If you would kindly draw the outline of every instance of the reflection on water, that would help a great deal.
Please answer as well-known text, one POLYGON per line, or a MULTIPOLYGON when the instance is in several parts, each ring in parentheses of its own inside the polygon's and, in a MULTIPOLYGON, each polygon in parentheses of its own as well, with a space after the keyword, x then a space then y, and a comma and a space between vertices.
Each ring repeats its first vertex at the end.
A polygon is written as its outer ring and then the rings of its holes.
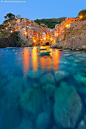
POLYGON ((32 50, 32 61, 33 71, 37 71, 38 69, 38 57, 37 48, 35 46, 32 50))
POLYGON ((29 72, 30 65, 32 65, 33 71, 34 72, 36 72, 38 70, 39 66, 43 72, 45 69, 48 71, 52 70, 50 69, 57 70, 58 69, 60 58, 60 51, 56 50, 53 50, 48 47, 49 46, 43 47, 43 46, 40 48, 46 48, 46 50, 41 50, 44 51, 51 51, 50 54, 51 55, 46 57, 48 58, 45 58, 45 56, 40 56, 40 53, 38 52, 40 52, 38 48, 34 47, 31 52, 32 53, 28 52, 31 50, 27 49, 24 49, 23 52, 25 54, 22 55, 23 59, 24 74, 26 75, 28 71, 29 72), (51 58, 49 57, 52 56, 51 58))
POLYGON ((26 75, 29 70, 29 66, 30 62, 29 57, 30 59, 29 54, 29 49, 24 49, 23 52, 23 56, 22 54, 23 58, 23 62, 24 74, 26 75))
POLYGON ((56 50, 54 50, 53 53, 54 57, 53 55, 53 62, 54 70, 57 70, 59 65, 60 57, 60 51, 56 50))

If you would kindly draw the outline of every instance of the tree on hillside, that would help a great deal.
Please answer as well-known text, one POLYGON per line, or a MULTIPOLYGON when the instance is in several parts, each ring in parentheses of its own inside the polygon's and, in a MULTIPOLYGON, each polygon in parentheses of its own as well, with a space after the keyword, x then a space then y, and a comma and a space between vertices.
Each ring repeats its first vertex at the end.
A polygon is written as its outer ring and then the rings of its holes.
POLYGON ((9 19, 13 18, 11 19, 15 18, 15 15, 11 13, 9 13, 5 16, 4 17, 6 20, 7 18, 9 19))
POLYGON ((78 16, 81 15, 86 16, 86 8, 85 10, 81 10, 78 14, 78 16))
POLYGON ((7 16, 4 16, 5 19, 7 19, 7 16))
POLYGON ((85 10, 81 10, 78 14, 78 16, 81 20, 86 20, 86 8, 85 10), (82 18, 80 18, 80 17, 81 17, 82 18))

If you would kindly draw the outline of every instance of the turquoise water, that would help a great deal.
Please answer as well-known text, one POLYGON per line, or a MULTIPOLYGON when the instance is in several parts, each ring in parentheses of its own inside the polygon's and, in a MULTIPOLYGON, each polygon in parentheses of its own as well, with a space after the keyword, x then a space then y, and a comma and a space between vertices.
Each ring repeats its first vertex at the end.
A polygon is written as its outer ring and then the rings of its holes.
POLYGON ((51 51, 50 56, 40 56, 39 52, 40 52, 38 48, 34 47, 35 48, 19 48, 15 47, 17 48, 1 48, 0 51, 0 129, 81 129, 82 124, 82 122, 80 126, 80 121, 84 121, 83 123, 85 123, 86 106, 86 53, 84 52, 63 51, 59 51, 56 49, 52 49, 46 48, 51 51))

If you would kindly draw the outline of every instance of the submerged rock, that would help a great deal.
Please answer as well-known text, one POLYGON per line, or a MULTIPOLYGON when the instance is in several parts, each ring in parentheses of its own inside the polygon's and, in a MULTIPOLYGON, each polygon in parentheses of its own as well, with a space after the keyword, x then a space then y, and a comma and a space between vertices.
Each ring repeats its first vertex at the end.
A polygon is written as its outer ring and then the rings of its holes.
POLYGON ((86 129, 86 126, 83 120, 79 123, 78 128, 79 129, 86 129))
POLYGON ((40 79, 39 81, 42 85, 48 83, 55 84, 55 80, 53 74, 52 73, 48 73, 50 74, 43 75, 40 79))
POLYGON ((32 117, 32 115, 36 117, 43 109, 44 100, 44 96, 40 88, 34 88, 32 89, 27 90, 21 97, 20 99, 20 103, 19 101, 21 108, 24 110, 22 111, 26 111, 29 115, 30 113, 32 117))
POLYGON ((54 115, 55 121, 58 127, 58 125, 59 125, 64 128, 74 128, 76 124, 81 113, 82 107, 82 103, 80 98, 76 91, 75 87, 72 86, 70 87, 66 85, 60 84, 62 85, 58 88, 57 89, 55 93, 55 97, 54 95, 55 99, 54 110, 54 115))
POLYGON ((55 85, 49 84, 48 82, 48 84, 42 87, 42 91, 43 90, 45 94, 45 98, 48 100, 52 98, 53 98, 55 91, 56 88, 55 85))
POLYGON ((27 77, 33 79, 37 79, 41 77, 41 70, 36 71, 30 70, 27 75, 27 77))
POLYGON ((85 84, 86 86, 86 77, 79 74, 75 74, 77 75, 74 75, 74 78, 75 80, 80 82, 81 83, 85 84))
POLYGON ((54 74, 57 84, 58 82, 66 77, 68 77, 69 73, 68 75, 68 72, 62 71, 56 71, 54 74))
POLYGON ((86 116, 85 114, 83 120, 81 120, 81 121, 78 125, 78 129, 86 129, 86 116))
POLYGON ((51 121, 51 117, 49 113, 47 112, 43 112, 39 114, 36 122, 36 129, 48 129, 50 125, 51 121))

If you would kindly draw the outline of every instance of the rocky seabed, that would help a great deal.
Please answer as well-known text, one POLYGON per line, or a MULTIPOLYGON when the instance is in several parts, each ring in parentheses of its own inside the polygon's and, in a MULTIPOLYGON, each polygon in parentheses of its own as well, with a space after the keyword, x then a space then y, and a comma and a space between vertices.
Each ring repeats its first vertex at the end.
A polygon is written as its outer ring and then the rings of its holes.
POLYGON ((0 121, 1 129, 86 129, 86 81, 86 77, 83 78, 82 75, 77 75, 79 74, 74 75, 74 79, 76 82, 79 77, 79 83, 83 83, 82 87, 79 86, 69 85, 63 80, 67 78, 71 75, 69 73, 61 70, 56 71, 52 74, 51 72, 46 74, 41 72, 41 70, 36 71, 34 75, 33 70, 30 70, 25 78, 20 77, 22 75, 17 73, 17 76, 19 76, 19 77, 15 77, 6 87, 2 88, 2 90, 0 96, 2 98, 0 104, 1 102, 0 109, 1 107, 0 114, 0 121), (6 95, 4 97, 3 93, 4 94, 6 95))

